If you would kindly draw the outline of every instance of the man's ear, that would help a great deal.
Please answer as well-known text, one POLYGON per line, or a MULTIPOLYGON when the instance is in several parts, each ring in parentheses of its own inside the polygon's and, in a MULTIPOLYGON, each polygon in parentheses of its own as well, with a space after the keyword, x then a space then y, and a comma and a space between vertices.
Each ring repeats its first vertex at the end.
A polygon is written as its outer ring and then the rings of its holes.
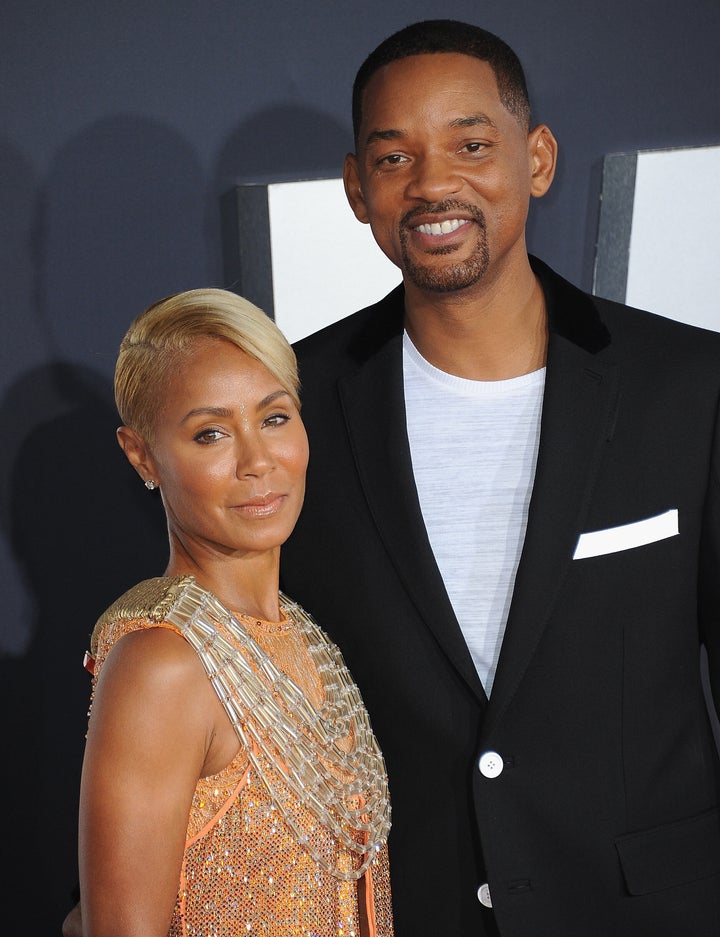
POLYGON ((556 139, 548 127, 541 123, 531 131, 528 137, 528 147, 531 164, 531 196, 536 197, 542 197, 548 190, 553 180, 557 164, 558 146, 556 139))
POLYGON ((156 487, 160 485, 160 480, 157 468, 147 445, 144 440, 138 433, 128 426, 120 426, 116 432, 118 442, 128 460, 144 482, 152 481, 156 487))
POLYGON ((369 223, 369 219, 360 181, 359 166, 356 154, 348 153, 345 158, 343 173, 343 178, 346 196, 357 220, 363 223, 369 223))

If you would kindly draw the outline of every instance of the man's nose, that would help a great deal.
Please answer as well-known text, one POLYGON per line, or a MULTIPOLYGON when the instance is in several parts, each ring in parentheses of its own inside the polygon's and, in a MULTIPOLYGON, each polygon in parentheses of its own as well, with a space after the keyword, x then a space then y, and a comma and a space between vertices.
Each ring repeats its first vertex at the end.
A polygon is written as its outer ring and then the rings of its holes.
POLYGON ((442 154, 429 154, 416 159, 412 169, 411 176, 406 189, 408 197, 430 203, 438 202, 449 195, 456 193, 462 187, 462 180, 455 166, 442 154))

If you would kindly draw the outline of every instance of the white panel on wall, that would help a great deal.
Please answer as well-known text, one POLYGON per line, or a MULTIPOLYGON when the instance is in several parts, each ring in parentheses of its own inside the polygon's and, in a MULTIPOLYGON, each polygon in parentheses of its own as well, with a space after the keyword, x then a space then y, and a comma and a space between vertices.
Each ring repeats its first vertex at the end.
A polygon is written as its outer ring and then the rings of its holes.
POLYGON ((275 321, 292 342, 380 299, 401 281, 400 272, 377 247, 369 226, 358 222, 348 204, 341 178, 314 181, 274 184, 268 187, 273 292, 275 321))
POLYGON ((341 178, 262 185, 237 186, 226 205, 226 277, 231 286, 272 315, 291 343, 380 299, 401 282, 401 273, 380 250, 374 240, 369 226, 358 222, 348 204, 341 178))
POLYGON ((604 160, 602 197, 594 289, 595 293, 681 321, 720 331, 720 267, 719 256, 720 206, 720 145, 611 155, 604 160))
POLYGON ((637 165, 626 301, 630 304, 653 310, 672 318, 720 331, 720 154, 720 146, 641 153, 637 165))

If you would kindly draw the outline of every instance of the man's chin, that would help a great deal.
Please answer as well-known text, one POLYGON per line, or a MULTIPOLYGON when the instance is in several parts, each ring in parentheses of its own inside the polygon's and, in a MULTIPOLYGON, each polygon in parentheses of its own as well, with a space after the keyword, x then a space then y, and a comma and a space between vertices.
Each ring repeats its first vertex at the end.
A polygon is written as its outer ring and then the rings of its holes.
POLYGON ((461 291, 477 285, 483 278, 487 270, 487 265, 461 265, 436 269, 410 264, 405 267, 405 275, 413 284, 419 290, 441 294, 461 291))
POLYGON ((406 278, 410 280, 416 288, 423 291, 441 294, 465 290, 476 285, 484 278, 489 266, 489 254, 486 243, 480 243, 472 256, 461 261, 453 261, 450 255, 457 253, 457 247, 440 248, 432 254, 433 262, 427 263, 415 259, 408 250, 403 251, 403 272, 406 278))

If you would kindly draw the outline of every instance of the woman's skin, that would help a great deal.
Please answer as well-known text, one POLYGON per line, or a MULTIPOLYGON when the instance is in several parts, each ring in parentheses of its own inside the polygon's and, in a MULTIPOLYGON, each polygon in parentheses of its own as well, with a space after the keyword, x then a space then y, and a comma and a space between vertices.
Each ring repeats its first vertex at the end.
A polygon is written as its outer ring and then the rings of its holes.
MULTIPOLYGON (((166 937, 177 894, 190 807, 197 780, 225 769, 240 749, 238 739, 194 650, 179 635, 167 629, 156 628, 129 633, 112 649, 100 674, 94 696, 82 776, 80 803, 80 885, 83 898, 82 930, 86 937, 166 937)), ((117 430, 120 444, 142 480, 152 479, 160 488, 168 523, 170 557, 166 576, 193 574, 201 586, 213 592, 225 606, 268 620, 278 620, 279 549, 295 525, 303 500, 308 451, 305 429, 293 399, 263 365, 225 340, 199 339, 192 352, 179 361, 159 400, 151 443, 127 426, 117 430)))

